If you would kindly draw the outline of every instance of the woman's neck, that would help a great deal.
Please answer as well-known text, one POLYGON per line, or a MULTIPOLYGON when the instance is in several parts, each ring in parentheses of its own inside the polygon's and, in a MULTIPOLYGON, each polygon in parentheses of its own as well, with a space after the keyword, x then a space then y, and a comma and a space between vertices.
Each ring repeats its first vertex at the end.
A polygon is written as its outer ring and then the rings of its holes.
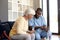
POLYGON ((26 19, 24 20, 28 20, 28 17, 24 15, 23 17, 26 19))

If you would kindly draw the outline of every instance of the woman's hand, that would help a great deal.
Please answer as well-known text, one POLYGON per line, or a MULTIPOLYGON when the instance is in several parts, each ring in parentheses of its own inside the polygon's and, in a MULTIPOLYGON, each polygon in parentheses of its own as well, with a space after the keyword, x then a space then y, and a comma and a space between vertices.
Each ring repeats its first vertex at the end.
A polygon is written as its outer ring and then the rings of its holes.
POLYGON ((30 31, 27 31, 27 33, 31 34, 35 32, 34 30, 30 31))

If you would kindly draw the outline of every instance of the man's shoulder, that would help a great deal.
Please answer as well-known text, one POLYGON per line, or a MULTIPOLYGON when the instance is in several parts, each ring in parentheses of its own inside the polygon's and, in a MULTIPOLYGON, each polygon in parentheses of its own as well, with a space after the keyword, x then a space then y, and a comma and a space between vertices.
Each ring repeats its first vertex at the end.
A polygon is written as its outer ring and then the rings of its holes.
POLYGON ((39 18, 44 18, 44 16, 40 16, 39 18))
POLYGON ((43 18, 45 16, 39 16, 43 18))

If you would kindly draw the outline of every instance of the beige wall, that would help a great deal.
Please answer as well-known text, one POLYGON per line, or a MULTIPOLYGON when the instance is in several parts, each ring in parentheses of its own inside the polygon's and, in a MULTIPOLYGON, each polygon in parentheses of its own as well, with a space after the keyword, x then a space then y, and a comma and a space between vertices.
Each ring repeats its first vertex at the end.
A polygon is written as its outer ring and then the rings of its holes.
POLYGON ((36 10, 39 6, 40 8, 40 0, 33 0, 33 8, 36 10))

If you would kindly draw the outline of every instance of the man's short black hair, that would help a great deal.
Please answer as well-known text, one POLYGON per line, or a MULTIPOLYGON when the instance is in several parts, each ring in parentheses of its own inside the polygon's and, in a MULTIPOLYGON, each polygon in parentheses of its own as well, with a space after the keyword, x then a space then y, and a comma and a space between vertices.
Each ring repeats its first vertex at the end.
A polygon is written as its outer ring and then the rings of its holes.
POLYGON ((42 13, 42 9, 41 8, 37 8, 36 12, 37 11, 41 11, 42 13))

